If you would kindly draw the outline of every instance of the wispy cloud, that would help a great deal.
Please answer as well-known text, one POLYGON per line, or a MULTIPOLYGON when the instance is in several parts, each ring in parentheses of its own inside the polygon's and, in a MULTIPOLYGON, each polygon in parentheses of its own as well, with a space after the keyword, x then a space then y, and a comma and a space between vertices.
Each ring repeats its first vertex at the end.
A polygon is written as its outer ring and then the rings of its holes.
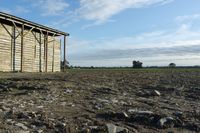
MULTIPOLYGON (((80 6, 73 10, 67 11, 63 9, 65 8, 61 8, 62 10, 60 11, 65 11, 65 16, 68 16, 63 18, 57 22, 55 22, 51 25, 56 26, 61 26, 59 25, 66 26, 67 26, 75 22, 77 22, 81 20, 86 20, 91 21, 90 23, 82 26, 82 29, 84 29, 95 26, 99 25, 104 24, 107 22, 112 22, 116 21, 112 19, 113 16, 118 14, 128 9, 140 8, 147 7, 153 5, 164 5, 174 1, 175 0, 79 0, 79 4, 80 6)), ((43 13, 49 15, 56 14, 51 12, 53 11, 47 10, 49 12, 43 13)), ((61 5, 66 5, 65 9, 67 7, 67 3, 65 3, 61 5)), ((57 7, 59 7, 55 5, 57 4, 52 5, 57 7)), ((47 6, 50 7, 52 6, 47 6)))
POLYGON ((45 2, 44 0, 43 12, 44 10, 43 15, 60 15, 66 11, 66 9, 69 5, 68 3, 63 0, 46 0, 45 2))
POLYGON ((191 55, 195 55, 199 54, 200 49, 200 45, 186 46, 187 45, 183 46, 165 47, 143 48, 137 49, 128 49, 124 50, 118 49, 104 50, 90 51, 90 54, 84 54, 81 56, 75 56, 74 54, 73 59, 76 60, 98 60, 111 59, 130 58, 130 57, 135 58, 141 58, 141 59, 145 57, 169 56, 180 56, 191 55))
POLYGON ((22 6, 16 6, 15 11, 17 13, 29 13, 30 11, 30 10, 22 6))
POLYGON ((32 2, 31 3, 34 7, 38 7, 41 11, 40 10, 41 14, 41 15, 46 16, 50 16, 61 15, 65 14, 67 9, 69 6, 69 4, 64 0, 28 0, 28 2, 32 2))
POLYGON ((5 8, 0 8, 0 9, 1 12, 10 13, 11 15, 12 11, 12 10, 5 8))
POLYGON ((95 21, 95 25, 103 23, 110 19, 112 16, 117 14, 127 9, 132 8, 140 8, 152 5, 159 4, 163 5, 173 1, 174 0, 80 0, 80 7, 77 11, 80 16, 85 19, 95 21))
MULTIPOLYGON (((133 59, 146 60, 150 60, 159 58, 164 60, 168 60, 173 59, 176 61, 182 58, 191 58, 189 59, 197 58, 197 55, 200 56, 199 52, 200 50, 200 41, 199 37, 200 35, 200 31, 193 31, 186 25, 182 24, 180 27, 173 31, 155 31, 147 33, 143 33, 135 36, 125 37, 120 38, 111 40, 106 39, 104 40, 82 41, 79 40, 71 41, 69 47, 70 51, 68 51, 69 56, 69 60, 73 63, 75 60, 75 65, 79 63, 83 65, 85 60, 85 65, 92 64, 95 60, 99 62, 95 65, 100 65, 107 60, 120 60, 120 59, 125 61, 133 59)), ((184 64, 184 62, 181 63, 184 64)), ((127 62, 122 62, 125 63, 127 62)))
POLYGON ((193 15, 189 15, 177 16, 175 20, 178 22, 184 23, 185 22, 190 22, 197 19, 200 19, 200 14, 191 14, 193 15))
POLYGON ((0 11, 11 14, 20 14, 29 13, 30 11, 30 10, 22 6, 18 6, 20 5, 16 6, 15 6, 14 10, 12 7, 12 9, 4 8, 0 8, 0 11))

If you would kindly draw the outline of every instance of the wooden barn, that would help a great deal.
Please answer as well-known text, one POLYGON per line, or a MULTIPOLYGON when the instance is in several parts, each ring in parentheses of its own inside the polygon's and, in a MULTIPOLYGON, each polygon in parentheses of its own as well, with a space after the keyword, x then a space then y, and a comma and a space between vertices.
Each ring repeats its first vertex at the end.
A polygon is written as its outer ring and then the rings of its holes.
POLYGON ((66 61, 66 39, 69 34, 64 32, 41 25, 21 18, 4 13, 0 12, 0 71, 9 72, 9 71, 20 72, 57 72, 61 71, 61 58, 63 53, 63 60, 66 61), (61 44, 63 44, 65 48, 61 48, 61 44))

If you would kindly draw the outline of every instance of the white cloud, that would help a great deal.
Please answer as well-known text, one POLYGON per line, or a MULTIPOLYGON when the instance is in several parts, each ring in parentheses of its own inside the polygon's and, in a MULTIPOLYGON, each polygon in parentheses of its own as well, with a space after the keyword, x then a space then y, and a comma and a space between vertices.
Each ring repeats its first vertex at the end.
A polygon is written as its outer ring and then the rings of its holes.
POLYGON ((41 13, 42 15, 47 16, 61 15, 65 13, 67 8, 69 7, 69 4, 64 0, 29 0, 29 2, 31 2, 33 6, 38 7, 42 10, 41 13))
MULTIPOLYGON (((148 64, 146 65, 155 65, 155 64, 159 65, 159 61, 161 64, 165 61, 175 61, 179 62, 179 65, 187 65, 187 61, 184 62, 184 59, 189 59, 193 60, 193 64, 197 63, 194 58, 200 57, 200 54, 197 54, 200 49, 200 41, 199 37, 200 35, 200 31, 196 30, 197 31, 192 31, 188 25, 183 24, 178 28, 172 31, 155 31, 134 36, 124 37, 119 38, 111 40, 106 39, 102 39, 89 41, 75 39, 71 38, 69 44, 68 49, 71 49, 68 52, 69 61, 73 64, 78 65, 80 62, 80 65, 88 65, 86 66, 95 65, 109 65, 109 61, 111 66, 114 61, 116 66, 118 60, 123 60, 124 62, 118 62, 118 65, 123 64, 127 64, 127 62, 134 58, 135 59, 142 60, 148 64), (162 58, 162 63, 157 59, 158 55, 161 60, 162 58), (151 64, 151 59, 154 63, 151 64), (150 56, 148 58, 144 56, 150 56)), ((200 58, 197 59, 200 61, 200 58)))
POLYGON ((108 39, 110 40, 104 39, 100 39, 88 41, 84 40, 80 40, 72 38, 71 37, 69 46, 71 50, 70 52, 78 50, 82 51, 82 49, 94 49, 92 50, 99 49, 103 49, 107 50, 118 49, 122 50, 131 49, 138 48, 136 49, 145 48, 149 48, 158 47, 156 48, 165 47, 185 46, 193 45, 197 45, 200 44, 200 38, 199 40, 200 32, 200 31, 191 31, 189 26, 188 26, 184 24, 180 26, 180 27, 173 31, 156 31, 144 33, 138 35, 126 37, 122 37, 115 39, 108 39))
POLYGON ((13 12, 9 9, 5 8, 0 8, 0 11, 3 12, 11 14, 13 12))
POLYGON ((37 0, 39 1, 37 5, 47 5, 41 8, 43 8, 43 15, 56 15, 61 13, 63 16, 67 16, 68 17, 64 17, 59 20, 55 22, 51 23, 52 26, 61 28, 66 27, 73 23, 77 22, 81 20, 88 20, 93 22, 82 26, 82 29, 84 29, 95 26, 100 25, 106 22, 113 22, 116 20, 112 20, 112 16, 116 15, 127 9, 134 8, 139 8, 146 7, 152 5, 162 5, 167 4, 174 1, 175 0, 78 0, 80 7, 78 7, 73 10, 64 10, 70 5, 62 0, 57 0, 57 2, 53 0, 45 0, 47 1, 41 0, 37 0), (45 4, 43 3, 46 2, 45 4))
POLYGON ((17 14, 15 13, 19 14, 23 13, 21 14, 25 13, 29 13, 31 11, 26 8, 21 6, 16 6, 15 9, 14 9, 0 8, 0 11, 10 14, 17 14))
POLYGON ((200 19, 200 14, 191 14, 193 15, 189 15, 177 16, 175 20, 178 22, 184 23, 185 22, 190 22, 197 19, 200 19))
POLYGON ((80 7, 77 11, 80 16, 85 19, 88 20, 96 21, 96 24, 100 24, 105 22, 111 18, 112 16, 117 14, 127 9, 132 8, 139 8, 148 6, 156 4, 162 4, 160 5, 166 4, 173 1, 174 0, 80 0, 80 7))
POLYGON ((58 15, 64 12, 69 5, 68 3, 63 0, 46 0, 44 6, 44 10, 46 10, 44 13, 44 15, 58 15))
POLYGON ((29 13, 31 11, 26 8, 22 6, 16 6, 15 11, 17 13, 29 13))

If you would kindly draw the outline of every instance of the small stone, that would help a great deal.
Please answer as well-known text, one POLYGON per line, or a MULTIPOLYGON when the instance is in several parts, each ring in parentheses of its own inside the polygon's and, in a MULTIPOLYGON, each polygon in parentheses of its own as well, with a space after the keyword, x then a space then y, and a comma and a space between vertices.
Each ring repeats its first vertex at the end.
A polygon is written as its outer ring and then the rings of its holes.
POLYGON ((174 115, 178 117, 182 117, 183 116, 183 112, 175 112, 174 115))
POLYGON ((38 131, 37 129, 37 133, 42 133, 44 131, 40 129, 38 131))
POLYGON ((121 132, 126 133, 129 131, 127 129, 122 127, 116 126, 113 124, 106 124, 107 129, 108 133, 120 133, 121 132))
POLYGON ((171 117, 164 117, 166 118, 162 118, 158 121, 157 125, 161 128, 173 127, 174 125, 174 119, 171 117))
POLYGON ((153 92, 155 96, 160 96, 161 94, 159 91, 155 90, 153 92))
POLYGON ((124 112, 122 113, 126 119, 127 118, 129 117, 127 113, 124 112))
POLYGON ((22 130, 21 131, 17 131, 17 133, 30 133, 30 131, 26 131, 22 130))
POLYGON ((7 124, 13 125, 15 123, 12 119, 8 119, 6 120, 7 124))
POLYGON ((129 109, 128 112, 130 113, 143 114, 149 114, 150 115, 154 113, 151 111, 142 111, 133 109, 129 109))
POLYGON ((114 116, 119 119, 125 119, 129 117, 127 113, 123 112, 119 112, 121 113, 113 113, 114 116))
POLYGON ((66 105, 73 107, 75 107, 75 104, 71 103, 69 103, 66 105))
POLYGON ((114 104, 118 103, 119 101, 117 99, 113 99, 110 101, 114 104))
POLYGON ((98 110, 102 109, 101 108, 99 105, 95 105, 95 107, 94 108, 98 110))
POLYGON ((64 106, 68 103, 65 102, 62 102, 61 105, 64 106))
POLYGON ((15 125, 23 129, 23 130, 27 130, 29 128, 27 127, 22 123, 16 123, 15 125))
POLYGON ((98 129, 98 126, 90 126, 90 129, 98 129))
POLYGON ((64 93, 72 93, 73 91, 74 90, 68 89, 66 89, 64 93))
POLYGON ((55 126, 58 127, 65 127, 66 125, 66 124, 59 121, 60 122, 57 122, 55 126))
POLYGON ((34 125, 30 125, 31 128, 34 129, 37 127, 34 125))
POLYGON ((39 109, 43 108, 43 106, 37 106, 38 110, 39 109))
POLYGON ((11 119, 7 119, 6 122, 11 122, 13 120, 11 119))
POLYGON ((110 104, 110 101, 105 99, 98 99, 98 101, 103 103, 106 104, 110 104))

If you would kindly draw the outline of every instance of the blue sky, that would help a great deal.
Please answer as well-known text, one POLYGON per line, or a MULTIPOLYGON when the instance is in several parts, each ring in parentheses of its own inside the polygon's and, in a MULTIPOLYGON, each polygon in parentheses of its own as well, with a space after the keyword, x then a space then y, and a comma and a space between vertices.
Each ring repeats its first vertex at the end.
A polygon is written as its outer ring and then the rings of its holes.
POLYGON ((171 62, 175 62, 178 65, 200 65, 200 0, 19 0, 15 1, 11 0, 0 0, 0 11, 6 12, 35 22, 70 33, 67 49, 67 58, 71 65, 88 66, 131 66, 132 60, 139 60, 143 62, 145 66, 158 65, 160 66, 167 65, 171 62))

